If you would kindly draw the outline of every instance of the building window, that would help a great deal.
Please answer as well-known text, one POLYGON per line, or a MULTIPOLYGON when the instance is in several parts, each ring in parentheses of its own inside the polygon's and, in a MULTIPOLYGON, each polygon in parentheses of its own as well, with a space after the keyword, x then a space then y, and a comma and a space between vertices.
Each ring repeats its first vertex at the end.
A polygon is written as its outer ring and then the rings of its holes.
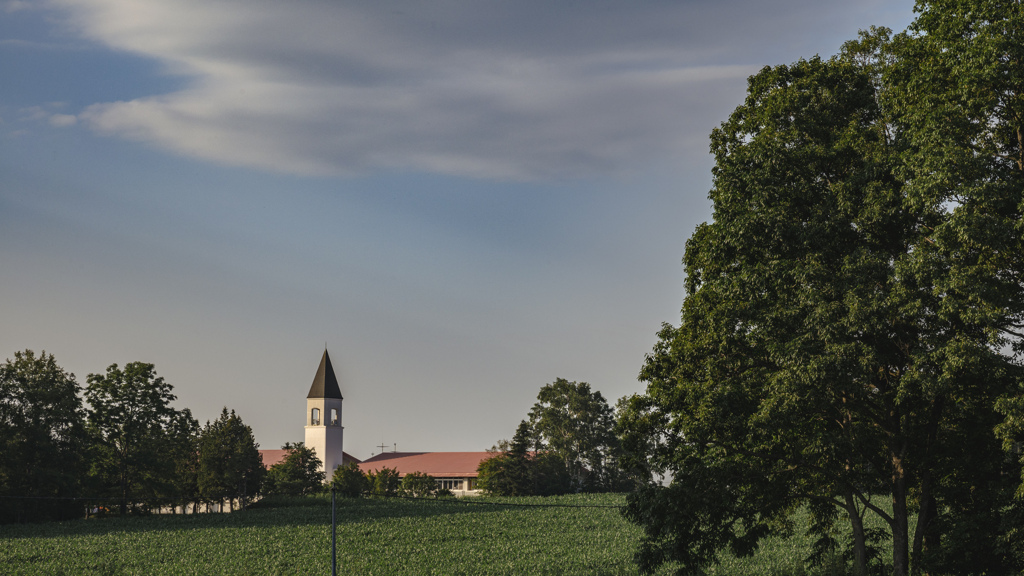
POLYGON ((311 416, 311 425, 316 426, 320 424, 320 408, 313 408, 311 416))
POLYGON ((330 423, 332 426, 336 426, 340 424, 338 414, 338 410, 335 408, 330 408, 330 423))
POLYGON ((467 490, 476 490, 478 489, 477 484, 477 478, 469 478, 467 481, 468 486, 467 490))
POLYGON ((459 490, 463 490, 463 479, 436 479, 439 488, 446 489, 454 491, 459 490))

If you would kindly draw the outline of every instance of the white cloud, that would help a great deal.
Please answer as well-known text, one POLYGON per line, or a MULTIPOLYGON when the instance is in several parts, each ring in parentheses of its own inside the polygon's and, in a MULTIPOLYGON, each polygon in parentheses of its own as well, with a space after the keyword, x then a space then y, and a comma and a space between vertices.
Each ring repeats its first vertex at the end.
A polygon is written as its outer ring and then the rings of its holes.
POLYGON ((61 114, 55 114, 49 117, 49 122, 52 126, 59 127, 66 127, 75 125, 77 122, 77 117, 73 115, 61 114))
POLYGON ((50 116, 50 113, 44 107, 38 106, 21 108, 19 111, 19 119, 23 121, 31 121, 44 119, 50 116))
POLYGON ((4 11, 8 13, 12 13, 32 8, 32 5, 28 2, 21 0, 9 0, 4 3, 4 11))
POLYGON ((22 108, 18 110, 18 119, 22 122, 34 122, 46 120, 51 126, 58 127, 65 127, 75 125, 79 119, 74 115, 60 113, 56 112, 67 107, 67 103, 63 102, 50 102, 43 105, 22 108))
POLYGON ((528 2, 508 4, 451 1, 431 2, 348 3, 335 1, 291 3, 226 0, 52 0, 71 15, 70 21, 82 35, 116 49, 157 58, 169 72, 190 77, 188 89, 130 101, 90 105, 79 117, 97 130, 216 162, 306 174, 334 174, 393 168, 497 178, 554 178, 620 170, 657 156, 673 157, 692 149, 705 153, 707 133, 742 96, 743 79, 757 69, 787 30, 806 24, 823 10, 842 13, 847 3, 832 3, 825 9, 808 0, 775 3, 683 2, 661 4, 528 2))

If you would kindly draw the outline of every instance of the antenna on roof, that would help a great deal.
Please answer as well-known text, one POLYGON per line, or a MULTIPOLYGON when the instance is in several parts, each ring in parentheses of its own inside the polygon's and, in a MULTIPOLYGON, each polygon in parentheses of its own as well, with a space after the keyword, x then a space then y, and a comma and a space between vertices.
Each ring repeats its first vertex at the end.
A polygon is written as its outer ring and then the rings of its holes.
POLYGON ((393 453, 394 452, 398 453, 397 452, 397 443, 394 443, 393 453))

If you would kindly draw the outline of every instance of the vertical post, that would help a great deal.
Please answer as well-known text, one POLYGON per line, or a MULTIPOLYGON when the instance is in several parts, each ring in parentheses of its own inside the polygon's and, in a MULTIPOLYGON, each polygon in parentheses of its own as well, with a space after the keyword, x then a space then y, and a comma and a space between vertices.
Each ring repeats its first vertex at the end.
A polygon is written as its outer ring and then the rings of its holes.
POLYGON ((336 547, 336 496, 334 487, 332 486, 331 490, 332 500, 332 524, 331 528, 332 534, 332 545, 331 549, 332 561, 332 576, 337 576, 336 547))

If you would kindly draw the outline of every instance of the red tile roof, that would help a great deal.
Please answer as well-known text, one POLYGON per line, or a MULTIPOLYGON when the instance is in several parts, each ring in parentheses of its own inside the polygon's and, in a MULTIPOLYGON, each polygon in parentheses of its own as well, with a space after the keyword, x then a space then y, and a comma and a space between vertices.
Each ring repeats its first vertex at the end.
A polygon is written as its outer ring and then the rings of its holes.
POLYGON ((414 472, 421 472, 437 478, 473 478, 477 477, 477 469, 481 461, 489 458, 495 455, 488 452, 391 452, 376 455, 360 463, 359 467, 365 472, 375 471, 385 467, 396 469, 400 476, 414 472))
POLYGON ((268 468, 282 461, 287 453, 287 450, 261 450, 259 452, 265 467, 268 468))
MULTIPOLYGON (((273 449, 263 450, 259 450, 264 466, 269 469, 273 465, 283 461, 288 451, 281 449, 271 450, 273 449)), ((343 451, 343 463, 346 464, 353 462, 359 463, 361 461, 343 451)))

